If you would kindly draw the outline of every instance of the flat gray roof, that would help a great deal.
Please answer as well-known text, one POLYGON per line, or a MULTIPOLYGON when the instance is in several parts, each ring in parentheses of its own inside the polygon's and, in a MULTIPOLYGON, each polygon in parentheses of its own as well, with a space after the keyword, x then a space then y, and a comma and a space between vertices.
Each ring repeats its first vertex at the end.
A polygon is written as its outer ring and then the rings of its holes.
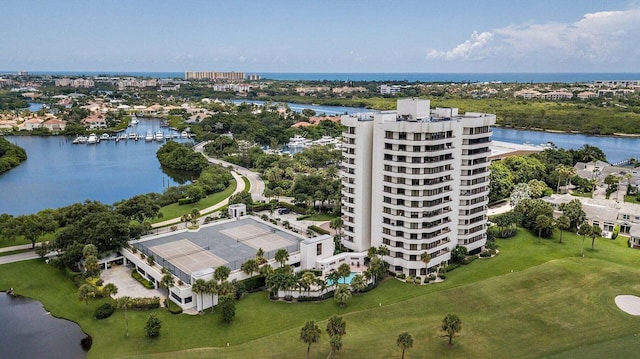
POLYGON ((244 217, 239 219, 204 225, 197 231, 181 231, 143 239, 133 245, 146 253, 153 254, 156 262, 169 270, 182 279, 187 281, 192 273, 222 265, 226 266, 233 270, 238 269, 248 258, 254 258, 258 249, 262 248, 265 252, 265 258, 272 259, 278 249, 287 249, 290 253, 300 250, 300 243, 306 238, 287 231, 280 227, 273 226, 252 217, 244 217))

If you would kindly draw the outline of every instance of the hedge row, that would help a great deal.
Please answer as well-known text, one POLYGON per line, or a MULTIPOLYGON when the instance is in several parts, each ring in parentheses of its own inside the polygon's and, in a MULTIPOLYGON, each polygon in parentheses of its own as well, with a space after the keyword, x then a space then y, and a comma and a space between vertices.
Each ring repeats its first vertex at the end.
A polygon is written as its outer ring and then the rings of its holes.
POLYGON ((170 313, 175 314, 181 314, 183 311, 182 307, 181 307, 177 304, 168 298, 164 300, 165 306, 170 313))
POLYGON ((154 284, 150 281, 144 278, 143 278, 141 274, 134 270, 133 272, 132 270, 132 277, 135 279, 140 283, 146 288, 149 289, 153 289, 155 288, 154 284))
POLYGON ((325 235, 330 234, 331 232, 315 225, 312 225, 307 228, 317 233, 325 235))
POLYGON ((302 215, 306 214, 307 210, 306 208, 298 206, 285 202, 279 202, 278 205, 280 207, 284 207, 290 209, 290 210, 302 215))
MULTIPOLYGON (((130 298, 128 307, 131 309, 137 309, 141 310, 152 309, 156 309, 160 307, 160 298, 156 296, 151 298, 130 298)), ((121 297, 116 301, 118 309, 122 309, 124 306, 124 304, 121 297)))
POLYGON ((257 275, 259 276, 256 276, 239 281, 239 283, 243 283, 245 287, 246 290, 251 293, 253 292, 260 291, 265 285, 265 277, 261 275, 257 275))

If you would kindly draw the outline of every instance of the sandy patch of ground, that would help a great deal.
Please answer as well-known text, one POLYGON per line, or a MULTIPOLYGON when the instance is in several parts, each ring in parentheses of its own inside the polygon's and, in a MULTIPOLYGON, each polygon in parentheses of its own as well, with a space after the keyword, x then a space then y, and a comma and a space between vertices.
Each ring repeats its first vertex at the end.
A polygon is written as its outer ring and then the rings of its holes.
POLYGON ((615 297, 615 302, 618 307, 623 311, 631 315, 638 316, 640 315, 640 297, 633 295, 620 295, 615 297))

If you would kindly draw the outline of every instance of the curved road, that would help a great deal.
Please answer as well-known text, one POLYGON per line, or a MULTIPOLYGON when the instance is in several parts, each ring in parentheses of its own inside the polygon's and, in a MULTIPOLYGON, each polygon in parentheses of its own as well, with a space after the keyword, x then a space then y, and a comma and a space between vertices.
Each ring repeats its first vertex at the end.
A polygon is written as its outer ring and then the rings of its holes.
MULTIPOLYGON (((237 184, 236 189, 231 195, 244 191, 245 187, 245 183, 241 176, 246 176, 250 183, 250 191, 253 201, 261 201, 265 185, 259 174, 243 167, 224 161, 210 157, 203 153, 204 146, 210 141, 205 141, 194 146, 194 150, 203 154, 209 162, 219 164, 225 167, 233 169, 231 172, 237 184)), ((181 223, 180 217, 167 220, 153 224, 152 227, 157 228, 181 223)), ((228 204, 228 198, 227 198, 213 206, 201 210, 202 214, 210 213, 228 204)))
POLYGON ((250 182, 250 192, 254 201, 261 201, 263 192, 265 187, 264 181, 260 178, 260 174, 256 172, 250 171, 249 169, 224 161, 207 156, 203 151, 205 145, 211 141, 206 141, 197 144, 194 148, 195 151, 203 154, 207 158, 209 162, 219 164, 231 168, 235 171, 241 175, 246 177, 250 182))

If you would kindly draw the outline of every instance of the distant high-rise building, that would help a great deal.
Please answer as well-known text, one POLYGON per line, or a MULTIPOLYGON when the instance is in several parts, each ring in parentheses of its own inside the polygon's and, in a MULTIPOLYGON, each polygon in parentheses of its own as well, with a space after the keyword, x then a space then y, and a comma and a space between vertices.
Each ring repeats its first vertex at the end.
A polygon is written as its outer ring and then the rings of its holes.
POLYGON ((200 80, 223 81, 244 81, 245 77, 245 72, 224 72, 202 71, 185 71, 185 79, 190 80, 200 80))
POLYGON ((385 245, 391 252, 385 258, 393 272, 414 276, 425 275, 440 264, 450 260, 452 250, 458 245, 466 247, 469 252, 479 252, 486 242, 486 231, 489 184, 489 157, 492 132, 490 126, 495 124, 495 114, 467 113, 460 115, 457 108, 430 108, 430 100, 402 99, 397 101, 397 111, 348 115, 342 116, 341 121, 346 128, 344 134, 342 172, 342 207, 344 226, 343 245, 359 253, 373 246, 385 245), (428 252, 431 258, 427 268, 420 258, 423 252, 428 252))

